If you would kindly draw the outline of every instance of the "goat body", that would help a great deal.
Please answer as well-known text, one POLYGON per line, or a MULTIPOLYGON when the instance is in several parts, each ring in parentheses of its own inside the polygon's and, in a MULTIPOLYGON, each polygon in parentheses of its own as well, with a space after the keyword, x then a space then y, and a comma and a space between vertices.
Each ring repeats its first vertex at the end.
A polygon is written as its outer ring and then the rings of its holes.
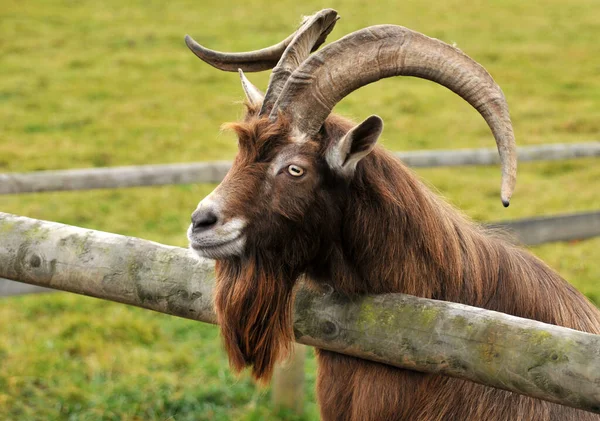
MULTIPOLYGON (((217 312, 232 365, 237 371, 251 364, 255 378, 268 379, 277 359, 286 353, 293 338, 291 323, 293 286, 302 273, 317 287, 328 285, 344 295, 399 293, 466 304, 593 333, 600 333, 600 312, 579 292, 541 261, 500 234, 474 224, 434 194, 399 160, 381 148, 377 147, 359 163, 351 180, 342 179, 317 160, 314 167, 320 169, 320 194, 310 198, 298 193, 308 204, 284 201, 276 187, 268 186, 274 197, 261 197, 270 206, 279 203, 289 225, 266 213, 246 216, 253 221, 251 237, 260 239, 264 245, 247 246, 244 256, 217 261, 217 312)), ((323 350, 317 350, 318 366, 317 392, 323 420, 507 420, 599 420, 597 415, 459 379, 401 369, 323 350)), ((328 118, 319 139, 299 146, 290 141, 287 124, 278 126, 257 117, 251 108, 246 122, 233 125, 240 139, 240 153, 224 185, 245 177, 244 183, 227 192, 230 197, 242 198, 246 208, 261 188, 251 182, 253 178, 260 184, 263 180, 257 167, 251 172, 246 163, 264 160, 266 165, 287 148, 301 148, 300 155, 322 156, 327 140, 339 138, 353 126, 349 121, 333 115, 328 118)))
MULTIPOLYGON (((369 27, 349 35, 310 55, 324 40, 338 18, 335 10, 327 9, 305 19, 294 34, 273 47, 249 53, 229 54, 206 49, 187 37, 186 43, 199 58, 220 69, 231 71, 238 67, 249 104, 244 122, 229 125, 238 135, 239 153, 225 179, 194 211, 188 233, 191 248, 202 256, 217 259, 216 309, 231 367, 238 371, 249 366, 256 380, 268 381, 276 361, 286 355, 293 339, 291 317, 294 286, 301 275, 317 286, 328 284, 348 297, 360 294, 401 293, 471 305, 593 333, 600 334, 600 312, 585 297, 533 255, 494 232, 475 225, 428 190, 407 167, 375 144, 383 129, 382 119, 373 115, 357 125, 330 113, 336 103, 353 90, 387 76, 406 75, 421 77, 444 85, 465 99, 485 118, 495 137, 502 165, 501 199, 507 207, 516 181, 516 146, 504 94, 485 69, 456 48, 403 27, 384 25, 369 27), (241 70, 255 71, 275 67, 265 96, 249 82, 241 70)), ((405 370, 317 349, 318 367, 317 391, 323 420, 374 421, 459 421, 600 420, 597 415, 454 378, 405 370)))

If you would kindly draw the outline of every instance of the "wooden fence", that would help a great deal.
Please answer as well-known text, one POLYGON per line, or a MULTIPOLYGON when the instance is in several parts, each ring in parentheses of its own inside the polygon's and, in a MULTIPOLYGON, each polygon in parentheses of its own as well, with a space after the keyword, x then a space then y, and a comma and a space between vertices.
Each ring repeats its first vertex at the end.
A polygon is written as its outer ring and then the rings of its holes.
MULTIPOLYGON (((232 165, 229 161, 210 162, 96 168, 32 172, 30 173, 0 173, 0 194, 17 194, 39 192, 61 191, 195 183, 219 183, 232 165)), ((556 241, 582 240, 600 235, 600 212, 593 212, 545 217, 528 218, 514 221, 502 221, 489 224, 513 233, 522 244, 533 245, 556 241)), ((491 148, 482 149, 442 150, 401 152, 395 154, 408 165, 414 167, 432 167, 474 165, 490 165, 499 163, 497 151, 491 148)), ((553 144, 523 147, 518 149, 519 161, 559 160, 600 156, 600 141, 580 143, 553 144)), ((52 291, 47 289, 0 279, 0 297, 7 296, 52 291)))
MULTIPOLYGON (((370 354, 360 347, 352 347, 337 338, 342 334, 348 339, 348 329, 365 328, 364 321, 347 319, 349 315, 375 303, 382 313, 404 309, 398 317, 417 317, 432 309, 440 312, 435 324, 424 328, 452 332, 452 320, 470 320, 468 325, 482 323, 477 332, 485 332, 485 322, 503 320, 509 330, 501 332, 508 344, 517 339, 527 341, 530 335, 554 329, 551 334, 571 338, 559 328, 529 321, 524 325, 509 316, 450 303, 442 303, 394 294, 380 297, 367 297, 360 303, 346 303, 340 296, 316 297, 306 291, 301 291, 296 302, 295 328, 299 332, 309 332, 297 338, 299 342, 411 369, 442 373, 600 413, 600 394, 589 388, 598 378, 587 374, 579 378, 576 388, 582 384, 586 391, 581 395, 574 395, 567 399, 561 398, 545 387, 549 378, 558 383, 581 373, 571 367, 558 367, 560 374, 542 373, 544 387, 523 384, 521 371, 530 360, 549 350, 533 349, 515 368, 503 377, 486 367, 480 366, 475 355, 461 355, 473 370, 467 373, 442 364, 444 358, 452 354, 453 361, 462 362, 454 354, 456 350, 465 348, 464 341, 476 340, 461 332, 449 349, 428 350, 417 348, 418 354, 408 354, 399 344, 408 339, 418 345, 422 339, 411 324, 393 327, 400 331, 380 331, 372 338, 358 338, 359 344, 372 350, 370 354), (378 346, 378 338, 397 346, 382 358, 378 346), (336 331, 335 337, 322 337, 323 330, 336 331), (396 338, 398 342, 389 342, 390 334, 396 338), (378 349, 376 356, 372 349, 378 349)), ((203 162, 184 164, 154 165, 24 173, 0 174, 0 195, 4 194, 194 183, 218 183, 232 165, 228 162, 203 162)), ((140 306, 167 313, 214 323, 212 308, 203 308, 197 313, 188 301, 196 293, 212 295, 210 290, 202 292, 188 284, 156 285, 151 281, 141 289, 149 288, 158 303, 150 304, 126 296, 129 290, 119 288, 113 283, 103 290, 88 290, 95 276, 83 276, 71 267, 63 268, 61 277, 69 281, 65 284, 57 284, 56 267, 48 280, 30 276, 39 258, 38 275, 47 276, 49 257, 38 253, 52 249, 36 248, 36 253, 29 257, 23 255, 12 262, 26 271, 10 276, 5 264, 9 255, 0 252, 0 296, 64 290, 140 306), (175 285, 181 297, 169 295, 175 285), (177 305, 184 309, 182 314, 176 310, 177 305)), ((580 240, 600 235, 600 211, 567 215, 531 218, 489 224, 512 232, 523 244, 531 245, 554 241, 580 240)), ((404 162, 413 167, 424 167, 495 164, 499 161, 495 149, 473 149, 449 151, 423 151, 396 153, 404 162)), ((295 360, 289 366, 279 367, 275 374, 274 382, 280 385, 274 391, 274 403, 293 408, 301 405, 302 399, 297 390, 303 379, 304 348, 297 347, 295 360)), ((558 144, 519 148, 519 161, 553 160, 600 156, 600 141, 580 144, 558 144)), ((0 228, 8 232, 10 224, 22 225, 41 224, 47 229, 51 223, 20 218, 0 213, 0 228)), ((115 235, 83 230, 89 234, 111 236, 120 250, 124 244, 144 241, 115 235)), ((159 247, 154 243, 149 243, 136 252, 142 253, 132 258, 141 260, 140 267, 149 263, 144 258, 152 258, 156 253, 145 246, 159 247)), ((494 363, 497 371, 509 354, 522 352, 520 344, 513 349, 506 348, 494 363)), ((83 242, 90 240, 79 232, 71 240, 83 242)), ((188 268, 192 272, 184 274, 184 278, 166 278, 168 282, 194 276, 194 269, 188 268)), ((115 281, 124 275, 116 273, 104 275, 115 281)), ((180 249, 170 248, 175 255, 185 253, 180 249)), ((594 358, 598 357, 598 346, 592 345, 595 349, 594 358)), ((203 280, 207 280, 206 272, 210 269, 204 268, 203 280)), ((368 332, 375 331, 376 326, 368 326, 368 332)), ((582 361, 574 359, 580 370, 582 361)), ((432 333, 426 330, 418 330, 427 333, 429 339, 432 333)), ((551 346, 558 346, 563 342, 553 342, 551 346)), ((591 343, 598 344, 598 336, 591 343)))
MULTIPOLYGON (((397 294, 366 296, 357 300, 348 300, 333 293, 323 294, 300 288, 295 301, 294 328, 297 342, 370 360, 419 371, 449 375, 600 414, 600 336, 464 305, 397 294), (481 353, 482 347, 494 351, 481 353)), ((187 249, 167 246, 144 240, 0 213, 0 229, 3 245, 0 249, 0 277, 133 305, 169 314, 211 323, 216 321, 213 305, 213 267, 211 261, 195 259, 187 249)))

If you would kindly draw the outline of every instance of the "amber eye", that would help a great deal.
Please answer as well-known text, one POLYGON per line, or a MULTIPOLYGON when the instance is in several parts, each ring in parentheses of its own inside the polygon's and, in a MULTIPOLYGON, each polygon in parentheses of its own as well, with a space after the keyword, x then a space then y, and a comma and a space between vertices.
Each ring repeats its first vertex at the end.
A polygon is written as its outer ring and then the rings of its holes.
POLYGON ((289 174, 295 177, 299 177, 303 175, 304 173, 304 169, 296 165, 293 164, 288 166, 287 170, 289 174))

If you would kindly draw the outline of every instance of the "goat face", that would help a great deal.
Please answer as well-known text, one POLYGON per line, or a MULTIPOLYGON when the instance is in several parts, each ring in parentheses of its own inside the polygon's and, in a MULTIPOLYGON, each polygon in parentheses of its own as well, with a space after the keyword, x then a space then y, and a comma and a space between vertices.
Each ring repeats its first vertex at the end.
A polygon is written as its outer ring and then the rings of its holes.
POLYGON ((314 139, 292 130, 283 117, 274 122, 256 116, 251 113, 245 122, 229 125, 238 133, 239 151, 231 169, 223 181, 211 194, 201 201, 192 215, 192 222, 188 230, 189 246, 201 256, 217 259, 239 258, 257 251, 284 262, 295 269, 305 266, 327 238, 335 234, 334 227, 339 227, 341 215, 339 210, 344 197, 343 191, 352 177, 359 161, 371 151, 382 129, 382 120, 374 115, 344 135, 336 125, 333 133, 327 133, 327 124, 314 139))
POLYGON ((338 124, 327 124, 313 139, 293 131, 284 116, 274 122, 257 116, 251 111, 245 122, 230 125, 238 134, 239 150, 232 167, 223 181, 194 211, 188 234, 192 249, 202 256, 217 259, 215 270, 217 280, 215 298, 215 306, 231 367, 238 371, 250 365, 255 379, 268 380, 276 361, 285 355, 292 340, 291 307, 293 286, 298 276, 307 270, 315 257, 328 255, 327 249, 341 233, 343 203, 347 200, 347 188, 359 160, 370 152, 382 129, 381 119, 373 116, 349 132, 338 124))

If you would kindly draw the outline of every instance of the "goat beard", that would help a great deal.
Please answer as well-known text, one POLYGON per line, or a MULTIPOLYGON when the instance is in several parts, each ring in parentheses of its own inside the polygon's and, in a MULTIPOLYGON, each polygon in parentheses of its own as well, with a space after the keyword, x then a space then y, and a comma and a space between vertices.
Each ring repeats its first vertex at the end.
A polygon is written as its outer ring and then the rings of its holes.
POLYGON ((256 257, 252 259, 217 261, 215 266, 216 280, 215 306, 219 325, 231 368, 236 372, 250 366, 255 380, 264 384, 270 380, 276 362, 289 356, 294 336, 292 322, 293 287, 294 281, 290 276, 285 276, 272 268, 275 266, 272 261, 261 261, 256 257))

